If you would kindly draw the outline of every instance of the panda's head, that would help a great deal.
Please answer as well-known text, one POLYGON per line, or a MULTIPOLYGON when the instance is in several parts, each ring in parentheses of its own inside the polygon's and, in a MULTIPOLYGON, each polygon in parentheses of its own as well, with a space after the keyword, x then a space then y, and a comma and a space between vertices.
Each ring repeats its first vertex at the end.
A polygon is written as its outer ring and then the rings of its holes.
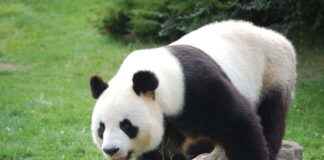
POLYGON ((107 156, 117 160, 126 160, 132 157, 138 157, 145 153, 158 147, 162 140, 164 127, 163 126, 163 116, 159 106, 155 99, 155 92, 158 87, 158 80, 154 73, 149 71, 138 71, 131 75, 131 78, 114 78, 107 84, 99 76, 93 76, 90 81, 91 90, 93 96, 97 101, 93 110, 91 127, 93 139, 98 148, 107 156))

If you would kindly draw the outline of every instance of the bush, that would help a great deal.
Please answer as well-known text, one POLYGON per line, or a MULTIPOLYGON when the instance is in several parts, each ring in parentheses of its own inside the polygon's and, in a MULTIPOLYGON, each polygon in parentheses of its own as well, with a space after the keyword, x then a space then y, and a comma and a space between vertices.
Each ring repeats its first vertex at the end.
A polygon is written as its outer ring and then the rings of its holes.
POLYGON ((112 34, 120 36, 131 35, 144 40, 152 39, 157 40, 173 40, 190 31, 211 22, 227 19, 242 19, 254 22, 255 24, 271 28, 288 35, 297 31, 305 30, 309 32, 319 32, 323 33, 324 23, 324 2, 321 0, 311 0, 307 1, 299 0, 215 0, 185 1, 181 0, 162 0, 158 1, 144 0, 120 0, 115 2, 114 6, 109 8, 106 16, 103 22, 103 28, 112 34))
POLYGON ((232 17, 248 20, 253 22, 259 25, 269 27, 274 29, 285 34, 293 33, 293 31, 307 29, 315 32, 320 31, 324 24, 324 20, 322 15, 324 14, 324 3, 320 0, 312 0, 308 1, 300 0, 284 0, 286 1, 278 0, 249 0, 247 1, 241 0, 236 6, 233 11, 232 17))

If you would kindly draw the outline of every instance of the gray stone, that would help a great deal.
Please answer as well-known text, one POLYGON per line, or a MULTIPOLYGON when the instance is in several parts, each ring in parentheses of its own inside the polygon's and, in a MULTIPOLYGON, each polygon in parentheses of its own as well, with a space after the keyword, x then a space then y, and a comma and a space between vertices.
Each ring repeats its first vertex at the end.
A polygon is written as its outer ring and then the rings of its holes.
MULTIPOLYGON (((303 159, 303 155, 302 153, 303 149, 301 145, 297 144, 296 142, 290 141, 283 141, 283 143, 280 151, 278 155, 278 159, 276 160, 301 160, 303 159)), ((194 160, 226 160, 225 152, 220 148, 216 148, 212 153, 206 154, 202 154, 193 159, 194 160)))
POLYGON ((296 142, 290 141, 284 141, 282 145, 281 149, 278 155, 278 160, 301 160, 303 159, 303 155, 302 153, 303 149, 301 145, 297 144, 296 142))

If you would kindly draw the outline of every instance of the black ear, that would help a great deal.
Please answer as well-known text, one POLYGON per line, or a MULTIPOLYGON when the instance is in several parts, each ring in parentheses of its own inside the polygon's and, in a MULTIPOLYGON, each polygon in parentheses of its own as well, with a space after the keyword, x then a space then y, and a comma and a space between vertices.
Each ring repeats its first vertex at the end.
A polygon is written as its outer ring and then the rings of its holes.
POLYGON ((92 76, 90 80, 91 91, 92 93, 93 98, 97 99, 102 93, 104 90, 108 88, 108 84, 102 80, 99 76, 92 76))
POLYGON ((135 73, 133 77, 133 88, 136 94, 139 95, 141 94, 139 93, 145 93, 149 91, 154 91, 158 86, 158 80, 155 75, 155 74, 149 71, 139 71, 135 73))

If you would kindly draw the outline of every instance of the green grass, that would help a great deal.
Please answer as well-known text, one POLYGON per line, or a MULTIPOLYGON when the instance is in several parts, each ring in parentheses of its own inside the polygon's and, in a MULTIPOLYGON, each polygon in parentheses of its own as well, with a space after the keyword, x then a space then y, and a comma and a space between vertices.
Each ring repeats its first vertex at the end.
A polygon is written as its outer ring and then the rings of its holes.
MULTIPOLYGON (((90 118, 94 101, 91 97, 88 84, 89 77, 94 74, 101 74, 107 79, 114 74, 122 60, 129 51, 146 45, 120 42, 112 38, 100 35, 96 30, 96 26, 109 1, 103 0, 77 0, 0 0, 0 64, 6 63, 15 65, 14 69, 0 70, 0 160, 7 160, 34 159, 38 160, 51 159, 102 159, 101 155, 92 143, 90 135, 90 118)), ((286 139, 294 140, 302 144, 305 148, 305 160, 312 160, 324 159, 324 55, 314 54, 315 50, 303 50, 308 55, 299 56, 300 61, 299 68, 300 74, 295 104, 290 111, 286 139)))
POLYGON ((0 5, 0 63, 16 64, 16 69, 12 71, 0 70, 0 154, 0 160, 24 159, 103 159, 92 143, 89 128, 91 111, 94 103, 90 95, 88 83, 90 75, 95 74, 104 75, 108 78, 116 69, 124 56, 137 45, 131 44, 127 45, 100 35, 95 27, 96 18, 108 3, 103 0, 92 1, 84 0, 73 1, 49 0, 30 1, 22 0, 15 1, 11 0, 5 1, 1 0, 0 5))
POLYGON ((298 72, 299 74, 295 100, 294 105, 290 108, 290 112, 288 118, 288 128, 286 132, 286 139, 293 140, 298 142, 303 145, 304 149, 304 160, 324 160, 324 92, 324 56, 323 49, 321 49, 321 53, 319 55, 320 49, 308 49, 308 51, 304 50, 300 52, 305 54, 299 55, 298 60, 299 58, 298 72))

